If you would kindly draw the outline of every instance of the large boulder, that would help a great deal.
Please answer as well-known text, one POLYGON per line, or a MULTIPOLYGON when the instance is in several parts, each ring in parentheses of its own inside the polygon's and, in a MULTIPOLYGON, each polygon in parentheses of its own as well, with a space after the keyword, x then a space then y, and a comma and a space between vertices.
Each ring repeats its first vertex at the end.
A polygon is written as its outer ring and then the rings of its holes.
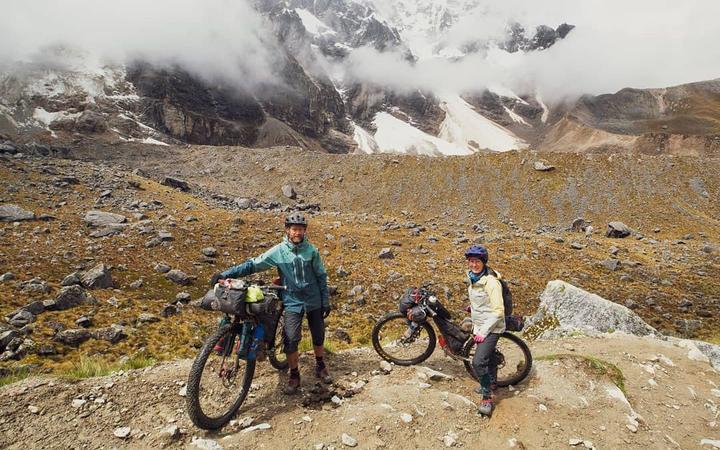
POLYGON ((91 269, 81 274, 81 281, 83 286, 90 289, 102 289, 115 287, 109 269, 104 264, 100 263, 91 269))
POLYGON ((528 319, 526 323, 526 333, 540 337, 550 337, 577 332, 588 334, 606 333, 618 331, 639 336, 654 335, 660 337, 660 333, 642 320, 639 316, 626 307, 610 301, 560 280, 555 280, 549 282, 540 297, 540 304, 535 315, 528 319))
POLYGON ((85 329, 69 329, 67 330, 61 331, 54 335, 54 339, 59 342, 66 345, 74 346, 78 346, 92 337, 90 331, 85 329))
POLYGON ((114 326, 97 329, 90 334, 94 339, 103 340, 107 341, 114 344, 127 337, 127 335, 124 330, 124 327, 117 325, 112 325, 114 326))
POLYGON ((0 221, 4 221, 11 222, 21 221, 34 220, 36 216, 33 212, 24 209, 16 205, 12 204, 4 204, 0 206, 0 221))
POLYGON ((72 286, 63 287, 58 295, 55 299, 51 307, 46 309, 63 310, 72 308, 82 304, 93 304, 97 301, 90 295, 80 285, 70 285, 72 286))
POLYGON ((95 210, 91 210, 86 213, 83 220, 84 220, 88 227, 98 227, 96 228, 115 226, 115 225, 124 223, 128 220, 125 216, 118 214, 95 210))
POLYGON ((608 223, 607 227, 606 236, 612 238, 624 238, 629 236, 632 234, 632 230, 626 225, 623 222, 616 221, 608 223))

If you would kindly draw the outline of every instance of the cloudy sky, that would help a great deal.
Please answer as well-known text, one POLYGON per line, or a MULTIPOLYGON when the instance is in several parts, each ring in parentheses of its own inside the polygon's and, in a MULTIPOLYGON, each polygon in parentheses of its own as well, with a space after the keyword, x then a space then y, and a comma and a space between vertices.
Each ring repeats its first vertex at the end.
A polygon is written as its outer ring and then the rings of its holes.
MULTIPOLYGON (((531 29, 540 24, 554 26, 567 22, 578 26, 566 40, 543 52, 510 55, 496 51, 469 57, 455 63, 441 58, 426 58, 411 66, 394 52, 380 53, 371 49, 357 49, 341 68, 349 77, 402 89, 421 88, 438 92, 468 92, 499 83, 520 92, 536 89, 547 99, 579 94, 613 92, 625 87, 659 87, 720 77, 720 0, 687 0, 682 2, 665 0, 479 0, 477 8, 437 38, 453 44, 501 35, 508 21, 518 21, 531 29)), ((177 63, 204 77, 240 80, 246 85, 266 80, 278 65, 277 43, 261 17, 242 0, 156 0, 149 2, 137 0, 107 1, 75 0, 4 0, 0 17, 0 64, 11 65, 40 58, 48 47, 62 45, 80 49, 103 60, 122 62, 142 58, 161 63, 177 63)), ((394 7, 390 0, 371 0, 383 3, 383 10, 394 7)))

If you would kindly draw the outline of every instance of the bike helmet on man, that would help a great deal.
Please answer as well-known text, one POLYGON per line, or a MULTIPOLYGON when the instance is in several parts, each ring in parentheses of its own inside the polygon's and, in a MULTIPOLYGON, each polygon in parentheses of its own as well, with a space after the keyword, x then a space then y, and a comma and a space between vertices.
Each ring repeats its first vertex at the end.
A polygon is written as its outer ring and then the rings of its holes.
POLYGON ((307 227, 307 221, 303 214, 296 212, 287 216, 285 220, 285 227, 289 227, 293 225, 299 225, 307 227))
POLYGON ((479 258, 482 262, 486 264, 488 260, 488 251, 484 246, 480 245, 473 245, 468 249, 466 250, 465 255, 466 258, 474 257, 479 258))

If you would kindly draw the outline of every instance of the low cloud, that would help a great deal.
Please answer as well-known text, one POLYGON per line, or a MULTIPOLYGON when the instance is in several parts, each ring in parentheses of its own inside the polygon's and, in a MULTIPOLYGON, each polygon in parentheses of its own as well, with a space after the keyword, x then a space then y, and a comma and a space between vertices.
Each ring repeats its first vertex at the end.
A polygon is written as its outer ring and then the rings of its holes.
POLYGON ((347 74, 351 79, 371 82, 392 87, 398 90, 424 89, 436 92, 471 92, 495 85, 503 85, 519 92, 537 91, 547 99, 556 100, 586 93, 595 94, 614 92, 625 87, 647 88, 668 86, 720 77, 720 27, 716 24, 720 13, 720 2, 713 0, 693 0, 682 2, 663 0, 548 0, 543 2, 512 0, 502 2, 480 0, 475 9, 466 14, 440 37, 444 43, 457 46, 479 40, 502 41, 505 27, 509 22, 519 21, 530 33, 540 24, 556 27, 563 22, 577 25, 568 37, 547 50, 537 52, 509 54, 493 49, 454 61, 442 58, 425 58, 415 63, 408 62, 398 53, 382 53, 365 47, 354 52, 347 61, 347 74))
POLYGON ((110 63, 125 63, 140 59, 159 65, 179 65, 197 75, 210 80, 232 81, 250 87, 258 83, 268 82, 277 66, 279 51, 275 38, 261 16, 244 0, 130 0, 114 1, 76 0, 8 0, 3 3, 0 19, 0 64, 12 67, 22 62, 34 63, 57 62, 59 49, 82 53, 91 58, 110 63))

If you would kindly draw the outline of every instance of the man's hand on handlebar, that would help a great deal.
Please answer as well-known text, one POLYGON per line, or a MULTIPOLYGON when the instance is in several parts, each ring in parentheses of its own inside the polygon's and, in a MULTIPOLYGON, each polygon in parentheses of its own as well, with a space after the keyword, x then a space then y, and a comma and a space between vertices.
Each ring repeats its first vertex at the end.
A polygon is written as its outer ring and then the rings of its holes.
POLYGON ((217 273, 213 275, 210 281, 210 286, 212 287, 216 285, 219 281, 223 279, 223 277, 221 273, 217 273))

